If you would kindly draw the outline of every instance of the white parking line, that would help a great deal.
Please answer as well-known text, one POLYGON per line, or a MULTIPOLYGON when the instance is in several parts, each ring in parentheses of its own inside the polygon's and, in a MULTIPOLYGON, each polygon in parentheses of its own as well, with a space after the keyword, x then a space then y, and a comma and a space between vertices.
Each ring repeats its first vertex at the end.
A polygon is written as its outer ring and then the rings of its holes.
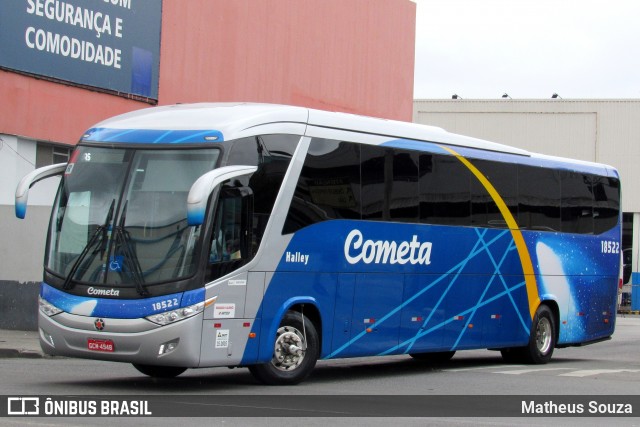
POLYGON ((512 367, 523 367, 527 365, 502 365, 494 366, 496 365, 492 366, 485 366, 468 368, 448 369, 444 369, 441 371, 446 372, 462 372, 479 370, 494 369, 498 369, 512 367))
POLYGON ((496 371, 491 373, 494 373, 499 374, 518 375, 532 373, 561 370, 571 370, 575 368, 536 368, 534 369, 509 370, 507 371, 496 371))
POLYGON ((640 372, 640 369, 593 369, 591 370, 579 370, 563 374, 560 374, 560 376, 575 377, 584 377, 597 375, 604 374, 629 373, 636 373, 640 372))
POLYGON ((527 365, 500 365, 498 366, 484 366, 467 368, 451 369, 444 369, 443 372, 459 372, 482 371, 490 370, 493 374, 516 375, 532 374, 556 371, 570 371, 563 373, 558 373, 557 376, 572 377, 579 378, 607 374, 632 373, 640 373, 640 369, 596 369, 582 370, 570 367, 536 368, 527 367, 527 365), (511 369, 513 368, 526 368, 524 369, 511 369))

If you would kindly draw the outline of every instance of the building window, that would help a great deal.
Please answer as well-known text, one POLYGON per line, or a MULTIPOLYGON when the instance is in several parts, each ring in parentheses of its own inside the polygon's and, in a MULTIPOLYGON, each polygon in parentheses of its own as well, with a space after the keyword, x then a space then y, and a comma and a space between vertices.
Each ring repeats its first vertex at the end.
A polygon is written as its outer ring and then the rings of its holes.
POLYGON ((73 147, 49 144, 50 143, 37 142, 36 161, 36 169, 41 167, 59 163, 66 163, 69 161, 71 150, 72 152, 73 147))

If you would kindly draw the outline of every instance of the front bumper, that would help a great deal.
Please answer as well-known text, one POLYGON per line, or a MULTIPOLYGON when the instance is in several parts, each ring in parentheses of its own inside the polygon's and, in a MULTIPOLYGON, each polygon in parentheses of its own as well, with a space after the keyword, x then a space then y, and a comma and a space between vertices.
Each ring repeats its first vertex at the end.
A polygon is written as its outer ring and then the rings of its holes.
POLYGON ((40 342, 43 351, 50 355, 165 366, 198 367, 200 361, 203 313, 175 323, 164 326, 157 325, 144 319, 117 319, 89 317, 63 313, 50 317, 39 311, 38 319, 40 342), (109 341, 113 343, 113 351, 99 351, 89 349, 89 340, 109 341), (177 346, 172 350, 161 354, 161 346, 170 342, 177 342, 177 346), (102 323, 103 330, 98 330, 96 326, 99 319, 102 323))

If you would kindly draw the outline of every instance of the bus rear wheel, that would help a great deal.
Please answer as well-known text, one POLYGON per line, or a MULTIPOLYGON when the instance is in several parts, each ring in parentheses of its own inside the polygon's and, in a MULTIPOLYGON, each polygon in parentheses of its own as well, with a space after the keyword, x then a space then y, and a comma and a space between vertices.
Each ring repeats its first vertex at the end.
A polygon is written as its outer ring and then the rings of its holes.
POLYGON ((141 364, 133 363, 132 365, 140 372, 148 376, 156 378, 173 378, 185 372, 187 368, 167 366, 161 366, 141 364))
POLYGON ((319 338, 314 324, 300 313, 293 311, 288 311, 283 318, 276 333, 272 361, 262 364, 249 366, 250 371, 256 379, 267 385, 291 385, 300 383, 311 373, 319 356, 319 338))
POLYGON ((502 357, 507 362, 512 362, 532 364, 544 364, 550 361, 556 344, 556 324, 554 315, 550 308, 545 305, 541 305, 536 312, 533 321, 528 345, 523 347, 511 348, 501 350, 502 357))

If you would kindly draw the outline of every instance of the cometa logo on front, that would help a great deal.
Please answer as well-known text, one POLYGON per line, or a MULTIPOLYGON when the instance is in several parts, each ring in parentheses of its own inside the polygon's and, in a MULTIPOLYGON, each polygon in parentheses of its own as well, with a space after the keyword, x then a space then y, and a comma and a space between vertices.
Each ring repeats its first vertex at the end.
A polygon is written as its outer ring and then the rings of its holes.
POLYGON ((354 229, 348 235, 345 241, 344 248, 344 254, 347 261, 351 264, 356 264, 360 262, 367 264, 405 264, 409 263, 413 264, 428 265, 431 263, 430 259, 432 247, 432 242, 419 242, 417 235, 413 235, 411 241, 400 241, 402 242, 365 239, 360 230, 354 229))
POLYGON ((88 295, 101 296, 119 296, 119 290, 113 289, 98 289, 93 287, 89 287, 87 290, 88 295))

